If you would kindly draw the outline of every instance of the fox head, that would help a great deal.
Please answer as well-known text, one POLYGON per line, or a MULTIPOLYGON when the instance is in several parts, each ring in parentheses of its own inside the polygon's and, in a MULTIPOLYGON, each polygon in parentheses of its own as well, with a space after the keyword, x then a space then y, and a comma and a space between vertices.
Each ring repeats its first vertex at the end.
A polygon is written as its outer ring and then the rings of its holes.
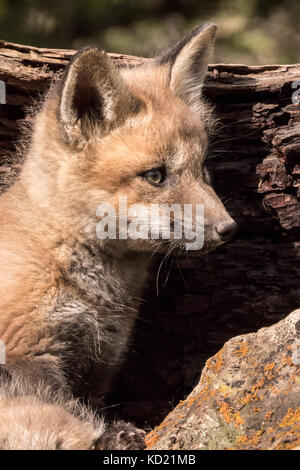
POLYGON ((27 176, 30 198, 60 221, 65 230, 80 231, 90 237, 97 236, 97 223, 112 222, 118 240, 102 240, 103 243, 115 243, 128 249, 141 251, 165 248, 170 242, 182 248, 186 246, 187 237, 183 230, 182 238, 176 237, 175 226, 184 213, 179 210, 189 206, 191 210, 186 219, 189 228, 197 232, 195 205, 204 207, 204 221, 201 229, 204 236, 204 244, 198 247, 204 251, 211 249, 231 238, 236 229, 236 225, 213 190, 205 164, 211 113, 201 97, 202 86, 212 53, 216 28, 215 24, 207 24, 195 29, 173 48, 159 57, 132 68, 116 66, 107 54, 96 48, 88 48, 76 53, 60 81, 50 90, 34 126, 30 155, 25 164, 23 179, 27 176), (127 211, 125 224, 127 228, 138 217, 140 236, 125 237, 118 224, 116 229, 113 220, 104 219, 108 216, 98 207, 113 208, 115 222, 124 222, 124 206, 125 202, 127 211), (174 205, 179 211, 171 211, 169 236, 162 236, 165 222, 165 209, 174 205))

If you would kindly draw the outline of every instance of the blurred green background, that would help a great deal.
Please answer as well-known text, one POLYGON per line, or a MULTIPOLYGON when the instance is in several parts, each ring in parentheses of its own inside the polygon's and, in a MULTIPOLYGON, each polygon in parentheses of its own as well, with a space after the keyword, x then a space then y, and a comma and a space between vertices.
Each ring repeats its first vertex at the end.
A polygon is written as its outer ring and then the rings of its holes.
POLYGON ((89 45, 98 45, 111 52, 125 53, 152 56, 180 39, 184 33, 204 21, 213 20, 219 25, 219 31, 215 57, 215 62, 229 62, 255 64, 274 63, 292 63, 300 61, 300 0, 111 0, 0 0, 0 38, 9 41, 45 47, 70 48, 78 48, 89 45))

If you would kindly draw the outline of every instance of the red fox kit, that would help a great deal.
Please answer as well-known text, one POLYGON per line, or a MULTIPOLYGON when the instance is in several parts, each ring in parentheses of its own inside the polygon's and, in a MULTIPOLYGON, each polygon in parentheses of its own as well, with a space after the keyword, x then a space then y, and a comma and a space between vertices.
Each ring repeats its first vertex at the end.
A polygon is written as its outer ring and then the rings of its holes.
MULTIPOLYGON (((69 449, 78 448, 123 449, 143 447, 143 432, 126 422, 105 423, 73 399, 87 397, 96 402, 106 395, 115 372, 122 362, 135 320, 151 254, 155 250, 186 249, 187 238, 174 237, 174 216, 171 221, 169 238, 160 236, 161 210, 149 220, 147 210, 156 205, 204 205, 203 253, 230 239, 235 231, 236 225, 211 187, 204 162, 211 122, 210 112, 201 98, 201 89, 213 47, 216 26, 210 23, 195 29, 165 55, 134 68, 117 68, 104 52, 96 48, 84 49, 75 55, 61 79, 52 86, 35 120, 29 147, 19 179, 0 197, 0 339, 5 346, 6 363, 2 366, 0 380, 0 449, 69 449), (115 232, 116 237, 100 236, 104 214, 98 206, 112 207, 120 215, 120 204, 125 198, 127 207, 139 205, 142 236, 126 237, 119 227, 115 232), (155 228, 156 237, 150 237, 148 232, 155 228)), ((128 209, 126 227, 135 218, 128 209)), ((192 227, 196 226, 193 214, 189 219, 192 227)))

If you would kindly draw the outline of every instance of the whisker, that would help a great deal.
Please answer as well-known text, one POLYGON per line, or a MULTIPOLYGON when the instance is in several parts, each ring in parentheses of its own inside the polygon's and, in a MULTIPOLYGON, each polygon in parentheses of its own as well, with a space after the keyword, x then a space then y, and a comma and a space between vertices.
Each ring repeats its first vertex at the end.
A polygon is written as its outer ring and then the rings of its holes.
POLYGON ((173 254, 173 256, 170 263, 169 269, 167 273, 167 275, 165 281, 163 285, 163 289, 165 287, 168 281, 171 269, 173 264, 174 258, 174 251, 176 247, 174 247, 171 253, 173 254))
POLYGON ((240 136, 236 137, 230 137, 219 141, 215 141, 211 142, 211 146, 215 145, 219 145, 220 143, 224 143, 224 142, 240 140, 246 138, 255 134, 259 132, 261 130, 257 129, 256 130, 248 134, 244 135, 244 134, 240 136))
POLYGON ((237 124, 244 122, 249 122, 249 118, 244 118, 246 119, 242 119, 235 121, 231 122, 217 129, 217 133, 218 133, 224 129, 226 128, 234 125, 237 124))

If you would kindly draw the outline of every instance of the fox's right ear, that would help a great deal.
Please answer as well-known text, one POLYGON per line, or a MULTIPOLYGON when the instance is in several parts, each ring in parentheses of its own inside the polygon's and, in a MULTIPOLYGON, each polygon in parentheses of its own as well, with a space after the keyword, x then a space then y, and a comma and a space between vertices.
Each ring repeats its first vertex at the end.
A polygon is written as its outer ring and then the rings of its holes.
POLYGON ((107 54, 97 48, 87 48, 77 53, 74 57, 66 70, 60 86, 59 120, 64 140, 71 144, 78 145, 98 135, 103 135, 122 122, 129 113, 136 112, 139 105, 138 100, 131 96, 119 72, 107 54))
POLYGON ((208 65, 211 59, 214 45, 217 26, 213 23, 206 23, 196 28, 188 34, 177 44, 158 59, 158 63, 162 65, 169 65, 169 85, 174 94, 181 98, 192 108, 197 112, 199 107, 203 83, 207 70, 208 65))

